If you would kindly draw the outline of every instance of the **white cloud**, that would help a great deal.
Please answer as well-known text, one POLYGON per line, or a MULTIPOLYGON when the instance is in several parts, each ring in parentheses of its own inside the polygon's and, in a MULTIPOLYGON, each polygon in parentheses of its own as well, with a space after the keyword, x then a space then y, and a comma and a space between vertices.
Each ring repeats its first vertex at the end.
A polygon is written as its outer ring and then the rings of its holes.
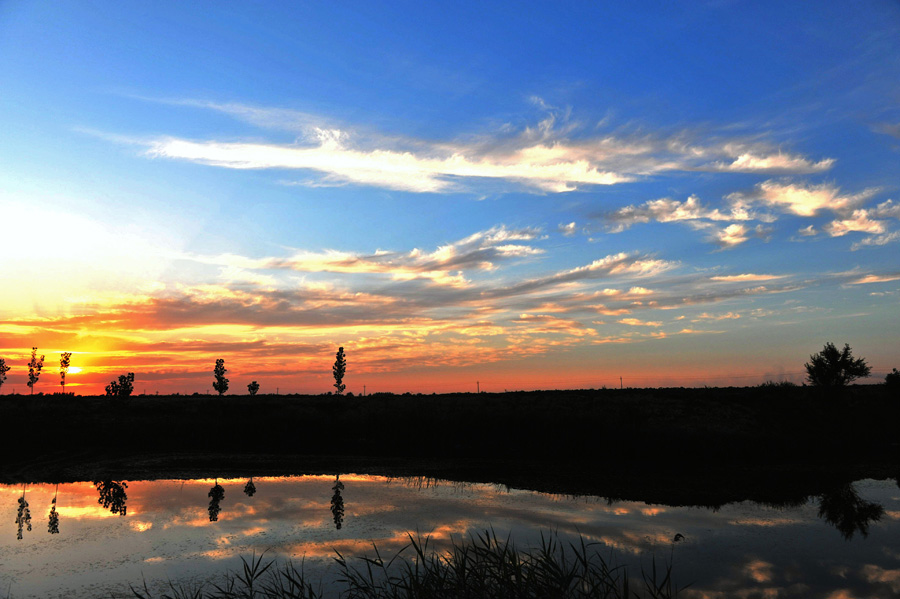
POLYGON ((878 275, 870 274, 849 282, 849 284, 864 284, 890 282, 900 280, 900 274, 878 275))
POLYGON ((853 211, 850 217, 840 220, 835 220, 825 226, 825 230, 831 237, 839 237, 851 232, 860 232, 879 235, 885 231, 885 226, 883 222, 870 219, 868 211, 863 209, 853 211))
POLYGON ((818 233, 813 224, 798 230, 798 234, 805 237, 809 237, 816 236, 818 233))
POLYGON ((685 133, 668 137, 632 134, 612 135, 579 135, 579 126, 566 111, 556 113, 537 96, 532 102, 552 113, 549 117, 516 133, 509 126, 487 135, 438 142, 377 133, 363 127, 341 125, 331 119, 296 110, 197 100, 156 100, 165 103, 217 111, 259 127, 299 133, 296 144, 188 139, 172 136, 150 140, 130 140, 148 147, 148 155, 234 169, 282 169, 312 171, 318 177, 299 183, 318 186, 350 183, 417 192, 449 192, 482 179, 518 184, 541 192, 560 193, 591 186, 620 184, 660 172, 694 171, 804 174, 828 169, 834 159, 813 160, 779 150, 755 140, 734 139, 703 141, 698 134, 685 133))
POLYGON ((640 319, 632 318, 625 318, 617 321, 621 324, 632 326, 640 326, 659 327, 663 324, 658 321, 641 321, 640 319))
POLYGON ((733 275, 719 275, 710 277, 710 281, 725 282, 753 282, 773 280, 783 278, 783 275, 756 274, 754 273, 743 273, 745 274, 733 275))
POLYGON ((881 246, 900 241, 900 231, 893 231, 881 235, 871 236, 854 243, 851 247, 852 252, 864 247, 869 246, 881 246))
POLYGON ((631 176, 601 170, 585 160, 560 159, 553 147, 539 147, 524 149, 513 156, 477 158, 460 153, 443 156, 426 155, 386 149, 362 150, 349 148, 335 131, 322 131, 317 145, 309 147, 251 143, 198 142, 171 138, 154 141, 148 151, 149 156, 182 159, 209 165, 237 169, 306 169, 320 172, 329 180, 350 182, 413 192, 443 192, 454 188, 450 178, 487 178, 519 182, 549 192, 573 191, 580 185, 609 185, 632 180, 631 176))
POLYGON ((562 224, 558 225, 558 231, 565 236, 573 236, 576 231, 576 224, 574 221, 567 224, 562 224))
POLYGON ((781 183, 769 180, 757 185, 753 191, 729 194, 726 198, 738 204, 757 203, 781 209, 799 216, 814 216, 823 210, 841 213, 849 212, 876 193, 878 189, 868 189, 857 194, 847 195, 841 193, 839 188, 829 184, 809 185, 798 183, 781 183))
POLYGON ((497 226, 490 229, 478 232, 458 241, 441 246, 430 252, 414 249, 405 253, 379 250, 369 254, 365 254, 328 250, 321 252, 301 251, 284 258, 265 258, 253 259, 227 254, 208 256, 185 254, 181 258, 203 263, 225 266, 225 272, 235 272, 249 270, 290 270, 309 273, 325 272, 354 274, 375 273, 386 274, 397 280, 407 280, 425 278, 444 285, 464 286, 468 283, 461 272, 477 270, 486 271, 493 270, 499 261, 540 255, 543 250, 520 242, 534 240, 540 232, 536 229, 510 229, 503 226, 497 226))
POLYGON ((711 235, 710 239, 723 248, 729 248, 734 247, 745 242, 749 239, 749 233, 746 225, 734 223, 722 229, 716 230, 711 235))
POLYGON ((832 167, 836 160, 830 158, 815 162, 800 156, 779 153, 767 155, 757 155, 750 153, 744 153, 738 156, 730 163, 716 162, 710 170, 744 172, 771 173, 787 173, 808 174, 826 171, 832 167))
POLYGON ((664 222, 707 220, 714 221, 744 221, 757 218, 741 206, 734 206, 730 212, 724 213, 717 209, 711 209, 705 208, 697 197, 693 195, 683 202, 666 198, 648 201, 640 205, 630 205, 599 216, 610 223, 609 228, 610 232, 620 232, 637 223, 646 223, 651 221, 664 222))
POLYGON ((873 208, 870 212, 875 218, 891 218, 900 219, 900 204, 896 203, 889 199, 873 208))

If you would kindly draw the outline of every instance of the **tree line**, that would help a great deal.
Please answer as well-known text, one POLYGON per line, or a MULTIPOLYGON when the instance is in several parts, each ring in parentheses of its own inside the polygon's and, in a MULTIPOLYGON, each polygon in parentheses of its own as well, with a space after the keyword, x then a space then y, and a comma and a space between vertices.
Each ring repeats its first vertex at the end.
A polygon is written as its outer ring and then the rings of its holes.
MULTIPOLYGON (((134 390, 135 373, 131 372, 119 376, 106 386, 105 391, 106 396, 125 397, 130 396, 134 390)), ((346 373, 347 365, 343 347, 339 347, 332 370, 336 395, 342 395, 346 387, 343 383, 343 379, 346 373)), ((38 381, 44 365, 45 355, 37 356, 37 347, 32 347, 31 360, 27 363, 28 369, 28 380, 27 384, 33 396, 35 386, 38 381)), ((224 365, 224 359, 220 358, 215 361, 213 389, 221 396, 225 394, 229 387, 229 379, 224 376, 227 371, 224 365)), ((62 388, 62 393, 65 394, 66 376, 70 368, 72 352, 62 352, 60 359, 60 384, 62 388)), ((0 358, 0 388, 3 385, 11 368, 4 358, 0 358)), ((259 382, 253 380, 247 386, 250 396, 256 395, 260 388, 259 382)))
MULTIPOLYGON (((821 351, 810 356, 810 361, 804 364, 807 373, 806 382, 813 386, 829 388, 842 387, 857 379, 870 376, 872 370, 864 358, 854 358, 848 343, 840 351, 833 343, 827 342, 821 351)), ((131 372, 120 376, 105 387, 106 396, 126 397, 131 395, 134 387, 135 373, 131 372)), ((335 395, 342 395, 346 387, 342 380, 346 374, 347 364, 343 347, 338 348, 332 370, 334 379, 335 395)), ((33 394, 44 365, 45 355, 37 355, 37 348, 33 346, 28 364, 28 386, 33 394)), ((229 380, 226 376, 225 359, 220 358, 215 361, 213 389, 221 396, 225 394, 229 387, 229 380)), ((63 394, 65 394, 66 377, 70 367, 72 352, 61 352, 59 374, 63 394)), ((896 367, 885 378, 885 383, 889 388, 900 389, 900 372, 896 367)), ((11 368, 4 359, 0 357, 0 388, 3 385, 11 368)), ((253 396, 257 394, 260 388, 258 381, 254 380, 247 385, 249 395, 253 396)))

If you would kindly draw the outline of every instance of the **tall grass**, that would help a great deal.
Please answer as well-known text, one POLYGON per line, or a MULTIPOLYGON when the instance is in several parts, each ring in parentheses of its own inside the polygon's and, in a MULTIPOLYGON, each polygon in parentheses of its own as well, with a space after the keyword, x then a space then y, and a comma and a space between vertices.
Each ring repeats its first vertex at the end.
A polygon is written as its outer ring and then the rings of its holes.
MULTIPOLYGON (((658 568, 654 557, 650 571, 642 570, 640 579, 635 585, 625 568, 602 556, 599 544, 587 542, 582 538, 576 543, 562 543, 556 535, 542 536, 540 546, 529 550, 518 550, 509 539, 501 539, 491 530, 464 541, 454 541, 449 551, 441 552, 431 546, 429 538, 410 534, 408 545, 389 558, 384 558, 373 544, 374 555, 351 560, 338 552, 335 561, 339 571, 335 588, 329 589, 328 595, 349 599, 454 599, 487 597, 501 599, 535 598, 558 599, 668 599, 677 596, 680 590, 673 581, 671 562, 658 568)), ((221 581, 204 585, 180 586, 169 583, 169 590, 157 596, 161 599, 318 599, 326 595, 322 585, 314 586, 304 574, 302 566, 298 570, 291 561, 277 568, 275 561, 257 555, 242 559, 243 569, 224 574, 221 581)), ((137 599, 156 599, 144 582, 143 587, 130 589, 137 599)))

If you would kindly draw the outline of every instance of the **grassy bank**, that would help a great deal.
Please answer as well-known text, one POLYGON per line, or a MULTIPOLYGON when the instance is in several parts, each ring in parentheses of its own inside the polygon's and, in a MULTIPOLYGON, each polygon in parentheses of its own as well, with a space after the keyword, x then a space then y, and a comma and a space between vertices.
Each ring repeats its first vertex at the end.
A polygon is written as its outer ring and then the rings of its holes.
POLYGON ((375 547, 373 555, 359 559, 349 558, 338 553, 334 567, 338 569, 338 588, 325 590, 291 563, 279 565, 261 555, 242 559, 242 570, 223 573, 219 578, 200 585, 170 585, 166 591, 154 593, 146 582, 131 589, 136 599, 317 599, 325 596, 358 599, 474 598, 502 598, 666 599, 677 596, 679 590, 673 581, 671 567, 657 567, 656 562, 635 583, 625 567, 611 563, 608 551, 601 553, 600 544, 584 542, 565 545, 552 535, 544 537, 541 547, 528 550, 517 549, 510 541, 499 538, 491 531, 470 539, 454 541, 448 552, 439 552, 429 547, 428 539, 410 535, 410 544, 394 556, 382 557, 375 547))

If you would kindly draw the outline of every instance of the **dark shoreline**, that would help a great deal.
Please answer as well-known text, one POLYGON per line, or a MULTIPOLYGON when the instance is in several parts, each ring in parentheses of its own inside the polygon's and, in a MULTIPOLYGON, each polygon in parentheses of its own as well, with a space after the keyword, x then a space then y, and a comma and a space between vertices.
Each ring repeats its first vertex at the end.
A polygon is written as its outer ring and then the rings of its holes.
POLYGON ((22 425, 4 436, 9 444, 0 461, 0 483, 64 482, 77 480, 273 476, 346 472, 492 483, 559 494, 588 495, 680 505, 717 505, 740 500, 774 501, 809 496, 863 478, 893 478, 900 474, 900 452, 895 427, 900 420, 900 404, 883 385, 850 387, 833 394, 806 387, 593 390, 492 394, 333 396, 139 396, 128 398, 42 396, 0 396, 2 422, 22 425))

